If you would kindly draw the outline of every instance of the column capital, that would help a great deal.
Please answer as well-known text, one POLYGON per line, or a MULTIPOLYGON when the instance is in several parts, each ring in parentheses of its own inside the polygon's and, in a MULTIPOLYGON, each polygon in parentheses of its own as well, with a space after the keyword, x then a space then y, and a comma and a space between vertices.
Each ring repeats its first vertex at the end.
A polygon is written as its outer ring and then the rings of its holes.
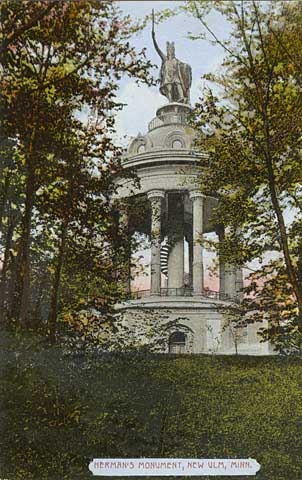
POLYGON ((156 199, 163 199, 165 196, 165 192, 162 190, 151 190, 147 192, 147 196, 149 200, 156 199))
POLYGON ((205 199, 206 197, 207 196, 200 191, 201 190, 195 189, 190 191, 189 190, 189 195, 190 199, 194 201, 195 199, 200 198, 205 199))

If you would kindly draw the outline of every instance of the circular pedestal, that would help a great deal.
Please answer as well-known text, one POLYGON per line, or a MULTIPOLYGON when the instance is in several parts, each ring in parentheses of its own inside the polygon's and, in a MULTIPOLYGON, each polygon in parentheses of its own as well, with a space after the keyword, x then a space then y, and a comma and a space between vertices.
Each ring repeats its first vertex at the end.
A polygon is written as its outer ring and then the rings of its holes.
POLYGON ((170 297, 152 296, 122 303, 115 306, 116 311, 123 314, 125 320, 135 335, 138 317, 143 322, 144 312, 148 317, 151 313, 163 333, 166 330, 161 327, 167 325, 166 340, 163 344, 162 353, 169 353, 169 338, 177 332, 183 333, 186 341, 180 353, 203 354, 225 354, 266 355, 271 354, 269 343, 261 343, 256 333, 260 325, 254 325, 250 327, 243 328, 241 334, 235 338, 231 329, 226 323, 226 319, 221 311, 221 307, 227 306, 227 302, 200 297, 170 297))
POLYGON ((171 103, 159 108, 156 113, 157 118, 158 118, 165 124, 178 123, 188 125, 188 117, 192 110, 192 109, 189 105, 180 103, 171 103))

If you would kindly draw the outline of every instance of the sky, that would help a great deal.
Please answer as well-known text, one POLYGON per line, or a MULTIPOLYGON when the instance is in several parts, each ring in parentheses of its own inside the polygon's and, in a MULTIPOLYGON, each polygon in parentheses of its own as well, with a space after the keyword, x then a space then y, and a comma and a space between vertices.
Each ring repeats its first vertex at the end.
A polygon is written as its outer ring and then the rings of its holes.
MULTIPOLYGON (((176 57, 180 60, 191 65, 192 71, 191 104, 196 102, 201 94, 204 81, 200 78, 203 74, 216 71, 221 64, 224 54, 221 48, 212 45, 204 40, 192 40, 188 38, 188 32, 197 35, 203 31, 200 22, 187 14, 183 13, 172 17, 162 23, 155 25, 155 32, 157 41, 161 49, 165 51, 167 41, 175 41, 176 57)), ((126 147, 131 137, 135 137, 139 132, 144 133, 147 129, 147 125, 154 117, 157 109, 168 101, 159 93, 158 86, 150 87, 144 85, 138 86, 132 79, 124 79, 120 87, 119 100, 126 104, 123 110, 117 115, 117 139, 126 147)), ((156 1, 152 0, 126 1, 116 2, 125 15, 130 15, 134 21, 151 14, 153 8, 155 13, 167 8, 173 9, 185 3, 181 1, 156 1)), ((131 43, 139 50, 146 47, 146 55, 152 64, 161 65, 161 61, 154 48, 151 36, 151 23, 131 39, 131 43)), ((210 25, 220 36, 225 37, 228 30, 225 20, 217 14, 212 14, 207 18, 210 25)), ((154 76, 158 78, 160 69, 153 69, 154 76)))
MULTIPOLYGON (((198 35, 203 31, 200 22, 187 14, 181 13, 155 26, 155 31, 157 42, 162 50, 165 51, 167 41, 175 41, 176 58, 191 65, 192 72, 191 103, 192 107, 202 93, 202 87, 204 83, 201 78, 203 74, 219 70, 225 52, 204 40, 192 40, 188 38, 188 34, 198 35)), ((126 105, 117 117, 117 142, 126 147, 129 143, 130 139, 137 136, 139 132, 143 134, 147 131, 148 123, 154 118, 157 108, 167 103, 167 99, 159 93, 158 86, 151 87, 143 85, 139 86, 132 80, 128 78, 121 81, 119 100, 126 105)), ((123 14, 130 15, 134 21, 151 14, 153 7, 155 13, 166 8, 173 9, 185 3, 180 1, 123 1, 117 2, 123 14)), ((139 50, 146 47, 146 57, 160 68, 161 61, 154 48, 151 35, 151 22, 147 27, 132 38, 131 43, 139 50)), ((221 37, 225 37, 229 31, 224 20, 216 14, 208 17, 208 22, 211 27, 221 37)), ((148 288, 149 281, 146 277, 139 275, 133 285, 134 289, 141 289, 148 288)), ((205 277, 205 283, 210 289, 218 290, 218 280, 212 277, 207 273, 205 277)), ((206 269, 213 262, 213 256, 205 250, 204 257, 206 269)), ((144 265, 149 263, 149 251, 139 251, 138 256, 142 254, 144 265)), ((153 69, 153 75, 158 79, 159 69, 153 69)))

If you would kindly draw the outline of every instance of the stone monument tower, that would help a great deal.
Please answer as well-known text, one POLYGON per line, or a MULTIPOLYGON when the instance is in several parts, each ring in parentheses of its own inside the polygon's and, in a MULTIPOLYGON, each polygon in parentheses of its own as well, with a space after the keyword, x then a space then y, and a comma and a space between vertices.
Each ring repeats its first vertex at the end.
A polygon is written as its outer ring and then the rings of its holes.
MULTIPOLYGON (((191 110, 190 103, 191 67, 176 58, 174 42, 167 44, 167 54, 163 53, 157 44, 153 27, 152 35, 155 48, 162 61, 160 73, 160 92, 167 97, 169 103, 158 109, 155 117, 149 124, 147 133, 143 135, 139 134, 130 144, 123 160, 124 169, 134 168, 140 180, 140 186, 134 188, 130 181, 119 180, 119 200, 125 200, 125 205, 135 199, 149 205, 149 214, 136 225, 132 225, 133 229, 148 236, 151 244, 150 284, 148 290, 131 293, 129 277, 129 300, 116 306, 117 310, 122 311, 130 324, 135 313, 149 311, 164 318, 163 322, 177 321, 174 328, 168 328, 163 351, 175 353, 210 353, 231 354, 235 353, 234 337, 231 326, 227 324, 222 308, 240 300, 242 284, 242 272, 220 259, 219 270, 219 290, 213 291, 204 288, 204 278, 206 274, 203 259, 203 235, 209 232, 216 232, 220 239, 223 235, 223 229, 211 221, 212 212, 218 202, 215 196, 207 196, 201 193, 198 187, 198 176, 202 171, 202 164, 207 155, 194 150, 194 131, 189 125, 188 120, 191 110), (185 274, 185 264, 189 266, 185 274)), ((268 354, 268 345, 259 343, 256 332, 259 326, 249 325, 242 328, 235 348, 239 353, 258 354, 268 354)), ((127 216, 123 211, 122 222, 127 221, 127 216)))

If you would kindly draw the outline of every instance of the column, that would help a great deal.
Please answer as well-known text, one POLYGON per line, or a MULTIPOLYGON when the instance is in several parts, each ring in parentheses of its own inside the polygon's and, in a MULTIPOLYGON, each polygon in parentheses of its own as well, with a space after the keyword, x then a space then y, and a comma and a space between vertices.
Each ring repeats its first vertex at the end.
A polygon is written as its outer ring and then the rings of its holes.
MULTIPOLYGON (((180 289, 184 287, 184 241, 183 236, 174 240, 174 244, 169 254, 168 265, 168 289, 180 289)), ((173 294, 172 290, 171 292, 172 296, 173 294)), ((177 293, 175 290, 175 294, 177 293)))
MULTIPOLYGON (((225 290, 226 300, 232 300, 234 301, 237 297, 237 291, 236 287, 237 279, 237 267, 233 264, 226 262, 225 265, 225 290)), ((229 227, 225 227, 225 231, 228 235, 229 229, 229 227)))
POLYGON ((225 279, 226 271, 225 260, 223 255, 221 251, 221 246, 223 242, 224 236, 224 230, 223 228, 217 232, 218 234, 220 247, 219 250, 219 289, 220 299, 223 300, 225 299, 226 291, 225 279))
POLYGON ((203 232, 203 220, 204 200, 206 196, 197 190, 190 191, 190 199, 192 200, 193 208, 193 295, 201 295, 203 291, 203 248, 201 244, 203 232))
POLYGON ((182 196, 178 193, 169 193, 168 210, 168 215, 170 228, 169 237, 170 250, 168 260, 168 282, 169 294, 174 295, 178 294, 181 295, 184 284, 184 208, 182 196))
POLYGON ((220 254, 219 259, 219 289, 220 299, 223 300, 225 299, 226 290, 226 286, 225 284, 226 280, 225 277, 226 273, 225 264, 224 260, 220 254))
POLYGON ((131 293, 131 236, 129 230, 129 217, 128 208, 127 204, 121 204, 119 211, 119 225, 120 231, 122 231, 126 238, 125 239, 126 243, 125 250, 125 259, 123 275, 123 281, 126 295, 131 293))
POLYGON ((243 275, 242 268, 237 268, 236 273, 236 298, 240 301, 244 300, 243 299, 243 294, 242 290, 243 286, 243 275))
POLYGON ((192 237, 190 234, 188 237, 188 257, 189 275, 189 287, 192 288, 193 270, 193 242, 192 237))
POLYGON ((148 198, 151 204, 151 286, 150 291, 151 295, 160 295, 161 289, 161 273, 160 258, 161 236, 161 223, 162 205, 162 201, 164 197, 164 192, 160 190, 152 190, 147 193, 148 198))
MULTIPOLYGON (((237 266, 235 275, 236 275, 235 281, 235 285, 236 299, 241 302, 243 300, 243 296, 244 296, 242 291, 243 287, 243 273, 242 268, 237 266)), ((236 232, 237 235, 239 236, 241 232, 241 231, 240 227, 237 227, 236 232)))
POLYGON ((236 268, 235 266, 228 263, 226 263, 225 266, 225 288, 226 300, 235 300, 236 296, 236 268))

